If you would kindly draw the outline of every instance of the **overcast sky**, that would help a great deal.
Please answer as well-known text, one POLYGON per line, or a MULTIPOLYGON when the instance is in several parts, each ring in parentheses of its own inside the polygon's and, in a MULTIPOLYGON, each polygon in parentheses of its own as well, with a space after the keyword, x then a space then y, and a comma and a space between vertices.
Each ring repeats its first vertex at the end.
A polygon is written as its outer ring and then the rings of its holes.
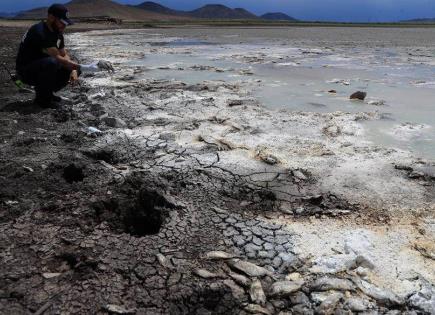
MULTIPOLYGON (((172 8, 183 10, 192 10, 206 4, 215 3, 223 4, 233 8, 238 7, 242 7, 251 11, 257 14, 263 14, 267 12, 274 12, 281 11, 301 20, 342 21, 360 21, 364 22, 393 21, 417 18, 435 18, 435 0, 266 0, 167 0, 157 0, 156 2, 172 8)), ((64 0, 0 0, 0 11, 10 12, 28 9, 40 6, 45 6, 54 2, 68 2, 64 0)), ((117 0, 121 3, 137 4, 146 0, 117 0)))

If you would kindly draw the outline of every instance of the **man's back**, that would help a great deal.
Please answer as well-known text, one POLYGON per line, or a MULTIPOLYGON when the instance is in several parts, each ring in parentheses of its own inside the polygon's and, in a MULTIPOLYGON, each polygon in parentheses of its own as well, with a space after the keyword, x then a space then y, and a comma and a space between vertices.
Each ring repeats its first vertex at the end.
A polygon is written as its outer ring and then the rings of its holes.
POLYGON ((32 62, 50 56, 44 51, 48 48, 55 47, 59 49, 64 48, 64 40, 63 35, 57 32, 51 31, 48 27, 45 22, 41 22, 34 25, 27 31, 22 40, 19 49, 16 62, 16 67, 18 71, 24 67, 32 62))

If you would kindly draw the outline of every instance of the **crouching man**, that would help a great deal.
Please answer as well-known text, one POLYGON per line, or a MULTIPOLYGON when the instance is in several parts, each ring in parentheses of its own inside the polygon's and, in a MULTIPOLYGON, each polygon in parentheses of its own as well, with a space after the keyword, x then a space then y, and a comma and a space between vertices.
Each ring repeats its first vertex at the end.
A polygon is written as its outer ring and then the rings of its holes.
MULTIPOLYGON (((66 7, 60 4, 54 4, 49 7, 46 21, 41 22, 33 26, 27 31, 22 40, 19 49, 16 61, 16 70, 22 82, 35 87, 36 96, 34 102, 38 105, 44 108, 55 108, 61 99, 60 97, 53 94, 66 86, 69 82, 73 84, 77 81, 80 73, 85 72, 94 72, 105 68, 99 63, 95 63, 88 65, 81 65, 72 61, 65 47, 63 34, 66 27, 72 23, 68 16, 68 11, 66 7)), ((113 68, 104 70, 113 70, 113 68)))

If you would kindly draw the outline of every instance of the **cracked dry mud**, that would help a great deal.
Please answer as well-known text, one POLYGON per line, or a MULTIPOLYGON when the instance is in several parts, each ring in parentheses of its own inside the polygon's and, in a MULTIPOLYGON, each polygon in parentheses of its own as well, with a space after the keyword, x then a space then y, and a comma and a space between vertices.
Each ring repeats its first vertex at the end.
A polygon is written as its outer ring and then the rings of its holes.
MULTIPOLYGON (((434 187, 433 162, 417 159, 404 152, 376 147, 359 141, 359 119, 375 119, 371 113, 313 113, 268 110, 249 97, 249 85, 242 81, 233 83, 210 81, 197 84, 134 77, 143 69, 133 69, 127 65, 128 53, 120 54, 112 46, 118 70, 113 77, 102 73, 85 79, 81 88, 65 92, 72 101, 59 110, 35 111, 23 97, 8 96, 2 108, 0 175, 1 182, 0 255, 0 309, 3 314, 25 314, 29 312, 59 314, 432 314, 434 307, 434 187), (93 134, 84 125, 101 129, 103 134, 93 134)), ((82 58, 98 57, 98 52, 92 51, 94 35, 74 34, 75 53, 82 58)), ((112 38, 114 44, 124 38, 119 34, 112 38)))

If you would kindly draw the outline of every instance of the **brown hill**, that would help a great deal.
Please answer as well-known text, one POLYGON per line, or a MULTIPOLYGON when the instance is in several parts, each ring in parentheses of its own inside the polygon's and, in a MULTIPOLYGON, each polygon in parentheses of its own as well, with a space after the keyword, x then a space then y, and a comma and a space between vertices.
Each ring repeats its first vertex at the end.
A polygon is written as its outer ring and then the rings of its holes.
MULTIPOLYGON (((72 19, 77 18, 106 17, 125 20, 136 21, 150 20, 154 21, 171 20, 176 20, 183 19, 183 17, 169 15, 156 13, 133 7, 119 4, 110 0, 73 0, 65 5, 69 10, 69 14, 72 19)), ((47 8, 38 8, 23 12, 15 17, 19 19, 40 19, 46 17, 47 13, 47 8)))
POLYGON ((258 17, 252 13, 244 9, 240 8, 232 9, 226 6, 218 4, 210 4, 204 6, 200 8, 189 12, 189 15, 193 17, 205 19, 258 19, 258 17))
POLYGON ((209 4, 192 11, 180 11, 171 9, 167 7, 161 5, 157 3, 148 1, 134 7, 146 10, 150 12, 180 16, 187 17, 202 19, 232 19, 247 20, 258 19, 258 16, 242 8, 238 8, 232 9, 226 6, 218 4, 209 4))

